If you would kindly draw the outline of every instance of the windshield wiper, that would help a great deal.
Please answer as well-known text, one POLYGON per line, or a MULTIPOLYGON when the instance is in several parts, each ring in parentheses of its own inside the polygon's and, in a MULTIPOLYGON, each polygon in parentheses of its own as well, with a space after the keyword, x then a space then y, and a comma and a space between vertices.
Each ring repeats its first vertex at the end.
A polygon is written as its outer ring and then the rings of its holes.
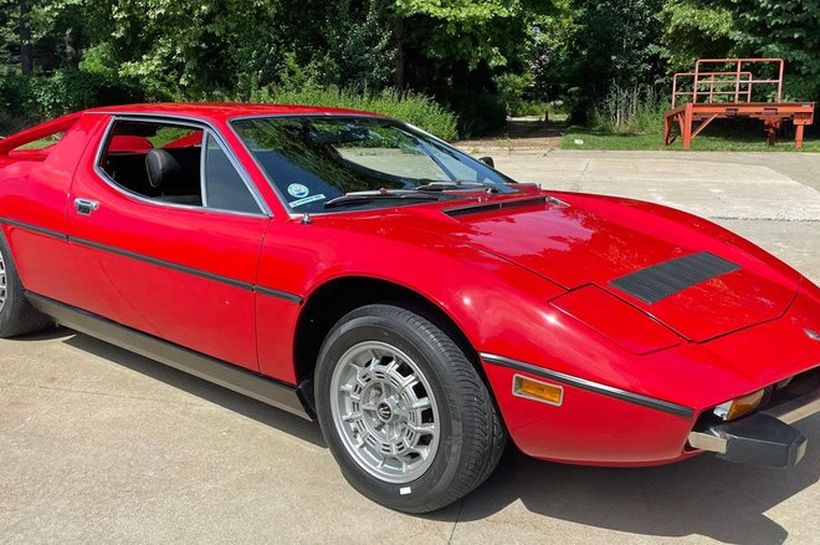
POLYGON ((485 188, 490 189, 494 193, 499 191, 492 184, 483 182, 462 180, 444 181, 439 181, 431 180, 424 184, 415 187, 414 191, 426 191, 430 192, 434 191, 467 190, 479 188, 485 188))
POLYGON ((442 197, 412 190, 388 189, 380 189, 382 190, 370 191, 351 192, 327 201, 324 205, 325 208, 332 208, 349 205, 353 205, 376 200, 404 200, 437 201, 442 197))

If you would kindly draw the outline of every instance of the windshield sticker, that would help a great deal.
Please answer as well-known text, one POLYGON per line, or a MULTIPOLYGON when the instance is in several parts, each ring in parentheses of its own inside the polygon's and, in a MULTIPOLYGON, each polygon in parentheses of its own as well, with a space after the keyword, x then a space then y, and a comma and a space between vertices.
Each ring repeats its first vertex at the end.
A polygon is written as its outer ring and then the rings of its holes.
POLYGON ((298 183, 291 183, 287 188, 287 192, 292 196, 298 199, 301 199, 309 195, 309 188, 302 184, 298 183))
POLYGON ((307 197, 290 202, 289 205, 294 208, 310 203, 317 201, 323 200, 327 197, 323 194, 319 194, 307 197))

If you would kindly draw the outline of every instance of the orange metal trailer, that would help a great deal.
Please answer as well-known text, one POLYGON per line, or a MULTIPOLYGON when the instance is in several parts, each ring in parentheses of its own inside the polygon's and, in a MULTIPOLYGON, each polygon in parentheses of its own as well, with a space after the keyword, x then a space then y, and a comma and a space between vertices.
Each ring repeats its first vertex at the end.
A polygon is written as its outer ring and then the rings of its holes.
POLYGON ((697 61, 694 72, 678 72, 673 77, 672 108, 665 114, 664 129, 664 143, 669 146, 680 134, 683 141, 683 149, 689 149, 693 138, 700 134, 713 120, 721 118, 750 118, 762 120, 770 146, 774 143, 777 131, 785 120, 791 120, 795 127, 795 148, 802 149, 804 127, 814 122, 814 102, 782 102, 782 90, 784 67, 784 59, 772 58, 733 58, 728 59, 702 59, 697 61), (750 65, 774 65, 778 77, 756 78, 752 71, 744 69, 750 65), (724 67, 733 65, 735 70, 701 70, 703 65, 724 67), (760 96, 772 91, 773 86, 777 90, 772 101, 759 100, 760 96), (678 106, 679 97, 688 101, 678 106))

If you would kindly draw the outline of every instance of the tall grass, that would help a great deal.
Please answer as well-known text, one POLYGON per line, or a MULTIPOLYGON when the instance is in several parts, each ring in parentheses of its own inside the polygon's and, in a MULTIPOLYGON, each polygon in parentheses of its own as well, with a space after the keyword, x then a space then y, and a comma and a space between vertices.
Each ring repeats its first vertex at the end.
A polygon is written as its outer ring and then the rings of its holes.
POLYGON ((631 87, 623 87, 613 84, 608 94, 595 108, 592 115, 592 125, 597 129, 618 134, 634 134, 661 131, 664 115, 669 106, 669 101, 664 97, 662 98, 652 86, 638 85, 631 87))
POLYGON ((321 87, 313 85, 307 85, 298 89, 274 88, 265 88, 253 92, 250 97, 253 102, 305 105, 353 109, 377 113, 405 121, 421 128, 445 140, 455 140, 458 136, 456 115, 435 102, 432 98, 425 95, 408 91, 402 92, 390 89, 377 93, 367 91, 357 92, 331 87, 321 87))

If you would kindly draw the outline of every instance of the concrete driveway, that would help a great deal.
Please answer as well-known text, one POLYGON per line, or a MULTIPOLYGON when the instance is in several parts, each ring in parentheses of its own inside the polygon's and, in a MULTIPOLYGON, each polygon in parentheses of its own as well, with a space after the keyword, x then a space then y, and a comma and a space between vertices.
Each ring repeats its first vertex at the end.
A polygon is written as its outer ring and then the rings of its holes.
MULTIPOLYGON (((45 334, 0 343, 0 543, 462 543, 602 543, 658 543, 817 544, 820 540, 820 416, 812 417, 797 425, 810 440, 805 460, 794 470, 782 471, 733 465, 705 456, 672 466, 643 469, 599 469, 556 465, 531 460, 510 449, 492 479, 462 502, 431 516, 413 517, 391 512, 360 497, 344 482, 315 425, 86 336, 57 328, 45 334)), ((499 167, 520 179, 543 182, 549 186, 646 198, 706 215, 756 241, 816 280, 820 280, 820 156, 805 154, 705 154, 552 152, 546 155, 528 150, 511 155, 494 151, 499 167)))

